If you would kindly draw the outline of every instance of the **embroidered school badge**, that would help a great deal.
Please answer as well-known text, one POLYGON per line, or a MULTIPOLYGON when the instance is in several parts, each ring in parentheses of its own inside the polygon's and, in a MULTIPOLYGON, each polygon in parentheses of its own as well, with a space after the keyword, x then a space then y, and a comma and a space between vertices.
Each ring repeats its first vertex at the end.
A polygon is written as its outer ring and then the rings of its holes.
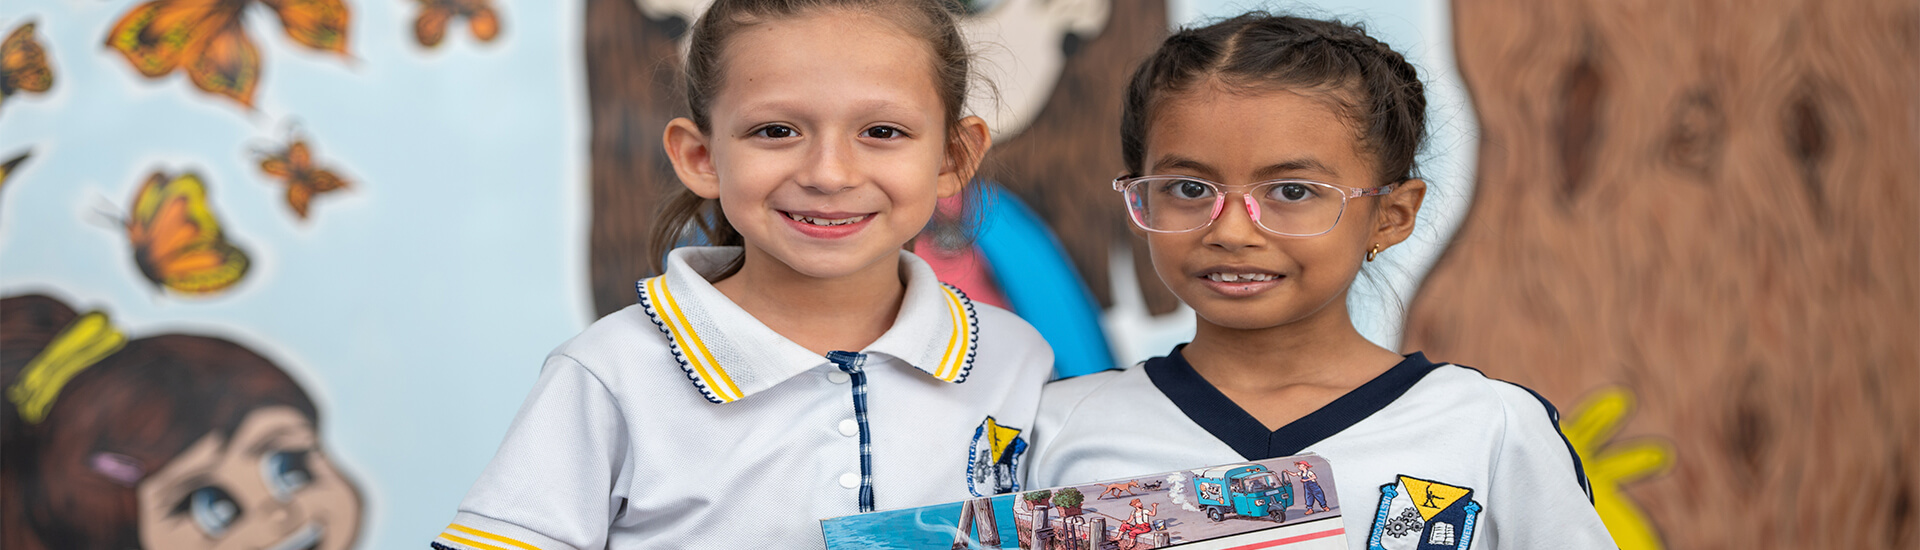
POLYGON ((969 448, 968 489, 973 496, 978 497, 1015 492, 1019 489, 1018 467, 1029 444, 1020 437, 1021 429, 1001 425, 989 415, 975 431, 969 448))
POLYGON ((1381 498, 1368 540, 1368 550, 1464 550, 1470 547, 1478 514, 1483 507, 1472 499, 1473 489, 1400 475, 1397 482, 1381 486, 1381 498))

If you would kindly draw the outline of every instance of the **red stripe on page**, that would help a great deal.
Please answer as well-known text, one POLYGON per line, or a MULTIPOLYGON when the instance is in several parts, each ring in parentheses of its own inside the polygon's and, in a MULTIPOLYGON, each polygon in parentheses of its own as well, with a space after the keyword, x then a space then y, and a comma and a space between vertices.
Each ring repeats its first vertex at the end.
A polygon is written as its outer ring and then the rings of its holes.
POLYGON ((1293 543, 1329 537, 1343 534, 1345 528, 1338 528, 1330 530, 1252 544, 1227 548, 1222 550, 1250 550, 1273 547, 1293 543))

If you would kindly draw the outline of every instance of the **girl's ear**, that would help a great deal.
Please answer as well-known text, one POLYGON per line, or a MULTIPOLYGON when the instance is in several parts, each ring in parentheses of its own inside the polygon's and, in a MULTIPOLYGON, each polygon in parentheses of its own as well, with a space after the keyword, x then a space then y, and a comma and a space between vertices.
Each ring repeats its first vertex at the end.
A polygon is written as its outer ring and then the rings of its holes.
POLYGON ((1380 214, 1375 232, 1375 242, 1388 246, 1396 245, 1407 239, 1415 228, 1416 216, 1423 202, 1426 186, 1423 180, 1415 178, 1406 180, 1396 185, 1392 192, 1381 197, 1380 214))
POLYGON ((718 178, 708 137, 689 118, 679 117, 669 122, 663 134, 663 146, 680 181, 697 196, 708 199, 719 198, 718 178))
POLYGON ((938 197, 945 198, 956 195, 963 189, 976 172, 982 159, 992 145, 989 129, 985 121, 977 116, 967 116, 958 121, 956 130, 952 132, 949 145, 946 149, 946 158, 939 176, 938 197))

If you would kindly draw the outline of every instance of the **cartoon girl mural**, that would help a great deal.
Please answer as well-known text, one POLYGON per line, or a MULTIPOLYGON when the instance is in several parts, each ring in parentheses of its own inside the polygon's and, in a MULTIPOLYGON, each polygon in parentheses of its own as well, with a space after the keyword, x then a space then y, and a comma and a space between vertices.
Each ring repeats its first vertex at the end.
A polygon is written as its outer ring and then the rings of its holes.
POLYGON ((171 333, 129 341, 101 311, 79 314, 59 300, 40 294, 0 299, 0 384, 6 398, 0 410, 4 431, 0 449, 0 546, 14 550, 84 548, 209 549, 244 548, 339 550, 354 545, 364 507, 357 487, 330 463, 319 442, 317 409, 303 389, 274 363, 237 343, 210 337, 171 333))

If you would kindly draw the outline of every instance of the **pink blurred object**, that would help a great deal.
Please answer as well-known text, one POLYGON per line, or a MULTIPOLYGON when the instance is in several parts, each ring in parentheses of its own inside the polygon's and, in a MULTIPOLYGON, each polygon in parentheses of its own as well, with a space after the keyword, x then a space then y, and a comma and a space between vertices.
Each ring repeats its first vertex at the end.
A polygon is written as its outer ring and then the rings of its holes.
POLYGON ((979 253, 976 247, 968 246, 961 250, 948 250, 940 247, 932 236, 924 234, 915 239, 915 254, 930 264, 939 279, 960 289, 972 300, 993 305, 1005 309, 1011 309, 1006 299, 995 284, 986 261, 979 253))

